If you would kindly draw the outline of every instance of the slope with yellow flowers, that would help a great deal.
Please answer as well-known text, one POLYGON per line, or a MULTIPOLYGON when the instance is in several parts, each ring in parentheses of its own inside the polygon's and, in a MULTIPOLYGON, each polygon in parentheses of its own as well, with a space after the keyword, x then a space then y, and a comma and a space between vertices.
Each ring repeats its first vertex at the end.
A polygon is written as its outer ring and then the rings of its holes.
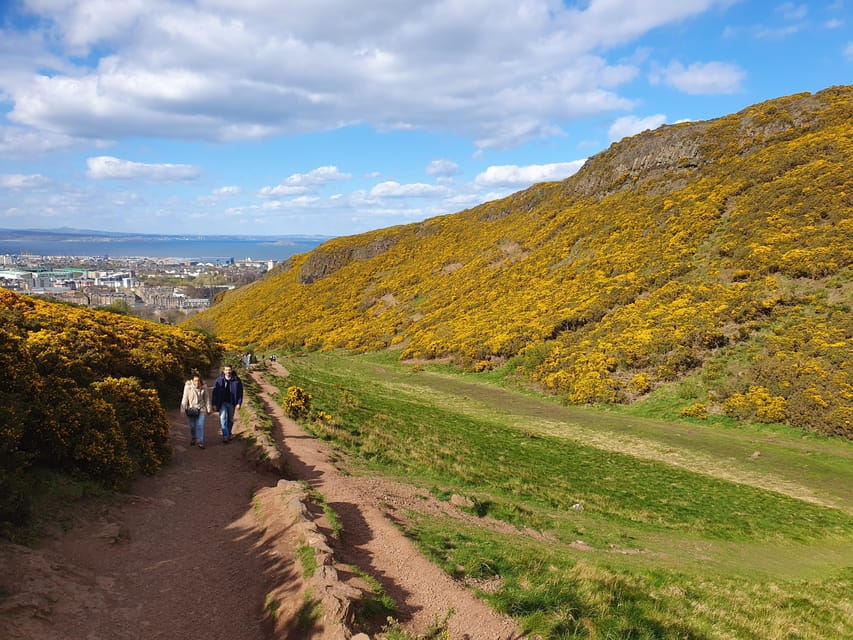
POLYGON ((633 402, 687 378, 696 382, 683 412, 698 418, 717 411, 740 419, 786 423, 825 433, 853 435, 853 283, 853 167, 853 85, 772 100, 716 120, 667 126, 623 140, 590 159, 577 174, 561 182, 540 184, 506 198, 451 215, 331 241, 306 254, 296 256, 258 282, 223 295, 214 307, 192 320, 228 340, 260 349, 343 349, 362 351, 399 347, 402 358, 450 358, 472 371, 505 367, 574 404, 633 402))

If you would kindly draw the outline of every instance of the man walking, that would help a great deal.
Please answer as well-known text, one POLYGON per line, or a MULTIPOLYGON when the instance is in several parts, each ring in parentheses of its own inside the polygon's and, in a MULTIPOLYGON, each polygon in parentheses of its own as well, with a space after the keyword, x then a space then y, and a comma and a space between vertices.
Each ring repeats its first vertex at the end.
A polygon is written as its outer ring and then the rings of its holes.
POLYGON ((223 444, 228 444, 233 438, 232 431, 235 412, 240 409, 243 401, 243 386, 241 381, 230 365, 225 365, 222 372, 215 382, 212 396, 213 411, 219 411, 223 444))

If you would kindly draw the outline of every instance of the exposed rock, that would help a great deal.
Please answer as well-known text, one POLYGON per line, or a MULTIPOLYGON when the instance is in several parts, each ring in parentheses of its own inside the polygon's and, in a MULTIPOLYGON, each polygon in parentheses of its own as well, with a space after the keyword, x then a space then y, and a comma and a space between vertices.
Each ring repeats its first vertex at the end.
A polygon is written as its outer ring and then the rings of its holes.
MULTIPOLYGON (((346 640, 352 637, 351 627, 354 621, 354 605, 364 596, 361 590, 341 581, 332 550, 325 536, 321 533, 306 504, 309 494, 303 485, 297 482, 283 479, 278 481, 276 487, 292 518, 293 522, 304 542, 314 550, 317 567, 313 575, 308 581, 308 586, 319 600, 323 616, 323 640, 346 640)), ((364 634, 358 634, 362 637, 370 638, 364 634)))
POLYGON ((455 506, 459 507, 474 508, 474 503, 471 499, 457 494, 453 494, 450 498, 450 503, 455 506))
POLYGON ((95 537, 104 539, 112 543, 117 543, 123 540, 129 540, 130 534, 126 527, 124 527, 119 523, 113 522, 111 523, 107 523, 102 527, 100 531, 96 533, 95 537))
POLYGON ((328 276, 355 261, 368 260, 381 254, 393 247, 399 240, 400 236, 387 236, 373 240, 362 246, 352 246, 352 244, 337 246, 331 244, 322 246, 312 252, 299 271, 299 281, 303 284, 309 284, 328 276))

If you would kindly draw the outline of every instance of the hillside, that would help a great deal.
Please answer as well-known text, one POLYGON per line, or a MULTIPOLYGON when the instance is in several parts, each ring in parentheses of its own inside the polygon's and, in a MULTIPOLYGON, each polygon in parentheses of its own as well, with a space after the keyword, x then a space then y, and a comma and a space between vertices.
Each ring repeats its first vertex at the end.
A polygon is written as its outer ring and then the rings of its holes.
POLYGON ((459 213, 328 242, 311 252, 296 256, 258 282, 223 295, 211 309, 191 320, 232 342, 253 345, 257 350, 342 348, 361 352, 399 346, 401 359, 452 357, 459 365, 476 371, 502 367, 575 404, 637 402, 676 385, 684 414, 699 417, 722 412, 738 419, 785 423, 820 432, 853 436, 853 313, 853 242, 853 85, 769 101, 716 120, 667 126, 626 139, 588 160, 580 172, 562 182, 545 184, 459 213))

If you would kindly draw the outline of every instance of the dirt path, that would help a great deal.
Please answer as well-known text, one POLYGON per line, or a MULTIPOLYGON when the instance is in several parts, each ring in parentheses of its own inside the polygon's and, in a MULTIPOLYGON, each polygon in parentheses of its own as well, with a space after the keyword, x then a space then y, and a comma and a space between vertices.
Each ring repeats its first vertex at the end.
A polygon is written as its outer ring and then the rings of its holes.
MULTIPOLYGON (((453 640, 510 640, 522 638, 511 618, 499 615, 420 554, 411 542, 389 519, 407 505, 443 511, 452 510, 447 504, 435 501, 427 494, 407 485, 384 480, 346 475, 330 462, 330 450, 325 443, 306 434, 297 423, 289 419, 271 397, 277 390, 267 382, 262 374, 252 374, 261 387, 261 397, 267 412, 281 429, 283 451, 290 478, 305 481, 322 494, 343 524, 342 544, 334 546, 337 560, 354 565, 376 578, 397 604, 398 617, 406 629, 416 633, 423 633, 437 619, 442 619, 451 609, 455 612, 448 625, 453 640)), ((277 363, 270 363, 276 375, 286 375, 286 371, 277 363)), ((460 517, 460 512, 455 510, 454 517, 460 517)))
POLYGON ((256 529, 250 502, 255 489, 274 485, 279 478, 253 469, 243 457, 241 443, 222 444, 218 434, 218 414, 209 415, 205 427, 206 450, 189 446, 189 434, 184 420, 177 411, 169 413, 174 451, 173 462, 154 476, 136 481, 130 494, 106 505, 89 509, 89 521, 77 523, 68 533, 43 541, 33 550, 5 545, 0 551, 5 597, 0 599, 0 638, 35 640, 154 640, 158 639, 259 640, 269 637, 262 610, 267 587, 274 577, 294 570, 272 551, 256 529))
MULTIPOLYGON (((266 640, 273 637, 273 626, 264 609, 269 594, 276 593, 278 637, 301 640, 319 636, 299 630, 297 616, 305 601, 304 583, 295 553, 300 543, 286 513, 275 512, 278 474, 257 469, 246 457, 246 442, 220 443, 217 414, 209 415, 205 426, 206 449, 191 447, 185 419, 175 410, 169 413, 174 454, 172 462, 153 477, 137 480, 130 494, 89 506, 70 530, 45 538, 34 548, 0 544, 0 638, 7 640, 266 640)), ((453 609, 449 625, 451 640, 517 640, 522 637, 511 619, 499 615, 423 557, 391 521, 407 508, 430 509, 465 519, 466 514, 408 485, 378 479, 347 476, 330 462, 328 445, 308 435, 270 397, 274 390, 259 373, 252 376, 262 388, 261 399, 274 422, 290 479, 307 481, 335 511, 344 527, 340 542, 330 540, 336 561, 358 567, 378 580, 397 604, 397 617, 406 631, 422 633, 453 609)), ((245 418, 238 414, 234 433, 242 432, 245 418)), ((279 376, 287 373, 273 362, 279 376)))

